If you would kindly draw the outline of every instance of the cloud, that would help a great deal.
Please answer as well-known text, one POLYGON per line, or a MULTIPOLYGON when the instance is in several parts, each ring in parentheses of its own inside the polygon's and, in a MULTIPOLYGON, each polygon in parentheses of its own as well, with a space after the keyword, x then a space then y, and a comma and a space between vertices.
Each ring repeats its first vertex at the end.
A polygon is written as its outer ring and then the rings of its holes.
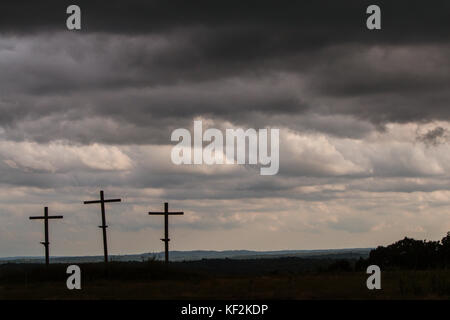
POLYGON ((67 145, 60 143, 55 143, 44 145, 40 145, 36 143, 24 142, 18 143, 3 141, 0 144, 0 155, 5 163, 12 169, 16 169, 26 172, 36 172, 57 173, 71 171, 75 169, 118 171, 127 170, 131 169, 132 163, 130 158, 116 147, 100 145, 96 144, 88 146, 79 146, 67 145))
POLYGON ((382 130, 387 123, 448 120, 450 57, 447 37, 449 26, 443 13, 448 4, 441 0, 432 8, 413 1, 382 2, 384 29, 380 33, 368 32, 363 27, 366 2, 348 0, 345 4, 322 0, 313 4, 295 3, 275 7, 269 2, 258 2, 258 9, 234 1, 212 4, 205 2, 192 6, 179 1, 167 3, 156 1, 109 5, 97 1, 81 2, 85 27, 81 33, 64 31, 65 2, 45 1, 38 4, 26 4, 27 11, 10 2, 4 2, 1 12, 3 36, 0 40, 0 64, 2 95, 0 100, 1 124, 7 139, 45 142, 64 139, 86 144, 166 143, 168 134, 175 127, 183 127, 195 117, 201 116, 224 119, 234 124, 252 126, 281 125, 296 130, 308 129, 332 134, 358 137, 374 130, 382 130), (413 11, 405 12, 404 6, 421 9, 419 24, 413 11))
POLYGON ((436 146, 440 144, 445 143, 448 141, 448 134, 447 129, 445 129, 439 126, 431 130, 428 130, 425 134, 419 135, 418 135, 417 139, 427 145, 434 146, 436 146))
POLYGON ((450 153, 446 144, 450 127, 450 65, 448 1, 437 1, 431 7, 417 1, 381 1, 383 30, 373 33, 364 28, 368 1, 324 1, 285 3, 228 1, 224 2, 136 1, 107 3, 91 0, 78 2, 82 9, 82 32, 65 31, 66 1, 16 2, 2 1, 0 12, 0 199, 3 204, 0 219, 0 252, 4 255, 18 252, 39 254, 39 244, 29 250, 29 243, 38 240, 40 229, 22 223, 31 212, 40 212, 44 203, 68 217, 55 231, 56 253, 86 254, 101 251, 97 240, 98 208, 82 206, 81 200, 97 197, 99 189, 125 200, 121 205, 108 207, 113 252, 159 250, 159 220, 149 220, 146 211, 160 208, 164 200, 187 214, 175 220, 175 246, 182 248, 326 248, 338 246, 372 246, 407 235, 440 238, 450 226, 443 221, 449 206, 450 153), (192 129, 193 119, 202 118, 215 128, 280 128, 280 172, 274 177, 262 177, 253 166, 176 166, 170 162, 171 132, 177 128, 192 129))
POLYGON ((349 137, 361 137, 375 130, 383 130, 388 123, 426 122, 449 119, 448 108, 449 61, 448 46, 443 44, 366 46, 350 44, 319 49, 314 55, 297 52, 290 58, 261 61, 234 68, 205 58, 198 63, 192 62, 176 36, 168 35, 168 40, 162 36, 139 35, 130 38, 122 35, 72 35, 46 33, 35 36, 16 37, 1 39, 8 48, 0 61, 4 94, 0 100, 0 109, 4 115, 0 120, 6 138, 10 140, 30 140, 42 143, 62 139, 88 144, 97 142, 114 144, 149 143, 165 144, 173 128, 189 126, 193 118, 201 116, 228 121, 236 125, 249 127, 282 126, 299 131, 308 130, 349 137), (180 68, 176 62, 160 63, 158 55, 179 57, 179 52, 185 52, 180 58, 185 60, 180 68), (97 42, 102 44, 100 51, 97 42))

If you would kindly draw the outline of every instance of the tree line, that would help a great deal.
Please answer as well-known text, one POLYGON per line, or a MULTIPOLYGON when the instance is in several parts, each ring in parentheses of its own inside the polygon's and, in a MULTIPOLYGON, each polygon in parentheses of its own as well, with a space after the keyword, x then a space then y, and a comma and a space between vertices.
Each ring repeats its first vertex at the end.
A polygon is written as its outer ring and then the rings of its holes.
POLYGON ((375 249, 371 251, 367 259, 360 259, 356 264, 356 269, 363 270, 369 265, 374 264, 383 269, 417 269, 419 270, 437 268, 450 268, 450 231, 446 236, 439 241, 416 240, 411 238, 406 237, 403 239, 385 247, 380 245, 375 249))

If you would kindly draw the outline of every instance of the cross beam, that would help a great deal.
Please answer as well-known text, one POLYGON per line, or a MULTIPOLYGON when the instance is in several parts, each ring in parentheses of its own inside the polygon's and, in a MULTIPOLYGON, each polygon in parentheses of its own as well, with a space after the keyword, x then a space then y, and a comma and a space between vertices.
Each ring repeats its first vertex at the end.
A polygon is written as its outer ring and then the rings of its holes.
POLYGON ((169 237, 168 226, 169 224, 168 219, 169 215, 182 215, 185 213, 183 212, 169 212, 168 209, 168 204, 166 201, 164 204, 164 212, 150 212, 147 214, 152 215, 164 215, 164 225, 165 231, 164 238, 159 240, 162 240, 165 244, 165 263, 167 264, 169 261, 169 247, 168 245, 170 240, 169 237))
POLYGON ((102 189, 100 192, 100 200, 84 201, 84 204, 94 204, 99 203, 101 204, 102 224, 103 225, 99 226, 103 231, 103 238, 104 256, 104 260, 106 264, 108 261, 107 237, 106 233, 106 229, 108 226, 106 225, 105 210, 105 203, 116 202, 121 202, 121 199, 104 199, 104 193, 102 189))
POLYGON ((50 245, 49 238, 49 233, 48 220, 51 219, 61 219, 64 217, 62 216, 49 216, 48 213, 48 207, 44 207, 44 216, 33 216, 29 217, 30 220, 41 219, 45 220, 44 221, 44 225, 45 241, 40 243, 44 245, 45 249, 45 261, 47 267, 49 264, 49 243, 50 245))

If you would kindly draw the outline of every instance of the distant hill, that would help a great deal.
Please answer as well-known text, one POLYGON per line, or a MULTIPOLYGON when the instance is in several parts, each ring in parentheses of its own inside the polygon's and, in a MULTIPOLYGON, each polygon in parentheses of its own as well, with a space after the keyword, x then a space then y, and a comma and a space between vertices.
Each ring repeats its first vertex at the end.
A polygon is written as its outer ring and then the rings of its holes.
MULTIPOLYGON (((276 258, 289 257, 312 258, 345 259, 352 259, 367 258, 372 248, 352 248, 348 249, 305 250, 258 251, 240 250, 214 251, 203 250, 187 251, 170 251, 170 261, 193 261, 205 259, 255 259, 276 258)), ((158 252, 156 253, 149 253, 126 255, 110 255, 110 261, 145 261, 149 259, 164 260, 164 252, 158 252)), ((51 262, 56 263, 80 263, 99 262, 103 261, 103 256, 76 256, 72 257, 51 257, 51 262)), ((0 264, 9 263, 44 263, 43 257, 8 257, 6 258, 0 258, 0 264)))

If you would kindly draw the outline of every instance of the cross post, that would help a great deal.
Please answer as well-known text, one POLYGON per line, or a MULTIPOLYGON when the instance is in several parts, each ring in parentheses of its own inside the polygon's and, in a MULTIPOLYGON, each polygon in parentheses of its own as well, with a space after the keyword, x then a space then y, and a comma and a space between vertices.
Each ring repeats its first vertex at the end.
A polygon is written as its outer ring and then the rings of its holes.
POLYGON ((121 199, 104 199, 104 193, 102 189, 100 192, 100 200, 84 201, 84 204, 92 204, 99 203, 101 204, 102 224, 102 225, 98 227, 101 228, 103 232, 103 238, 104 258, 104 262, 107 263, 108 261, 108 257, 107 238, 106 229, 108 226, 106 225, 105 208, 105 203, 114 202, 121 202, 121 199))
POLYGON ((182 215, 185 213, 183 212, 169 212, 168 209, 168 204, 166 201, 164 204, 164 212, 150 212, 147 214, 152 215, 164 215, 164 239, 159 239, 165 243, 165 263, 168 264, 169 260, 169 240, 170 242, 168 229, 169 227, 169 215, 182 215))
POLYGON ((43 244, 45 248, 45 261, 47 267, 49 264, 49 243, 50 245, 49 238, 49 231, 48 220, 51 219, 61 219, 64 217, 62 216, 49 216, 48 213, 48 207, 44 207, 44 216, 33 216, 29 217, 30 220, 41 219, 45 220, 44 221, 44 232, 45 238, 44 242, 40 243, 43 244))

